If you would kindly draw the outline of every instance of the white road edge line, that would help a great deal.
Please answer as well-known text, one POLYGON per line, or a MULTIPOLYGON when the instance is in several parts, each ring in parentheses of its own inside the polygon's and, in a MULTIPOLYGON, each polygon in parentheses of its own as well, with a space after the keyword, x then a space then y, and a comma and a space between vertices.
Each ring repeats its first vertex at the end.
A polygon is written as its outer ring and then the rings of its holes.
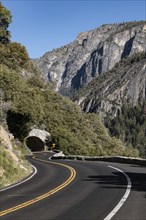
POLYGON ((107 167, 109 167, 116 170, 120 172, 126 177, 127 181, 127 187, 126 191, 124 195, 117 205, 116 206, 104 219, 104 220, 108 220, 112 219, 112 218, 118 211, 122 206, 127 199, 130 193, 131 189, 132 186, 131 181, 129 177, 126 173, 119 169, 115 167, 109 166, 107 167))
POLYGON ((35 176, 37 172, 37 168, 35 166, 31 165, 34 170, 33 174, 24 180, 15 184, 4 188, 0 190, 0 192, 4 191, 17 186, 29 180, 34 177, 34 174, 35 176))

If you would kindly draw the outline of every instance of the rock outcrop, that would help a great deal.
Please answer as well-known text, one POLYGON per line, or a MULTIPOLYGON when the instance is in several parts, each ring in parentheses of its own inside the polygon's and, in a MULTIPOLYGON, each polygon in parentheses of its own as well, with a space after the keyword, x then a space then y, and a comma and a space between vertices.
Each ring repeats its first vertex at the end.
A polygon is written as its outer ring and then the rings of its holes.
POLYGON ((7 131, 6 131, 2 125, 0 125, 0 140, 1 144, 0 149, 0 188, 2 188, 9 185, 14 183, 20 181, 27 176, 32 172, 32 169, 29 163, 25 160, 24 149, 24 148, 19 147, 15 144, 18 144, 18 139, 17 141, 15 140, 13 135, 7 131))
POLYGON ((146 22, 142 21, 143 22, 133 22, 118 24, 104 25, 96 29, 87 32, 81 33, 77 36, 76 40, 69 44, 61 48, 52 51, 47 53, 40 58, 34 60, 38 66, 41 70, 45 79, 54 83, 56 90, 65 95, 70 95, 73 91, 78 89, 88 84, 91 80, 95 78, 99 75, 113 68, 115 64, 125 57, 130 56, 138 52, 146 51, 146 22))

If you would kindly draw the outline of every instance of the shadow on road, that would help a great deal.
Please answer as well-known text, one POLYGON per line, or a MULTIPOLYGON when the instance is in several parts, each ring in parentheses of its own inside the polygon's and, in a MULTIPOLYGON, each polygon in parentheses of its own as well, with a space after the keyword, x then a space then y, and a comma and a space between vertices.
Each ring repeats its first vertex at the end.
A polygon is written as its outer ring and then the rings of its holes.
MULTIPOLYGON (((88 176, 88 178, 84 180, 87 181, 91 181, 96 183, 102 187, 103 188, 117 188, 126 189, 127 187, 127 181, 125 177, 122 173, 116 172, 112 172, 112 174, 108 175, 94 175, 88 176)), ((132 184, 132 191, 139 191, 146 192, 146 174, 144 173, 134 173, 126 172, 126 174, 130 177, 132 184)))

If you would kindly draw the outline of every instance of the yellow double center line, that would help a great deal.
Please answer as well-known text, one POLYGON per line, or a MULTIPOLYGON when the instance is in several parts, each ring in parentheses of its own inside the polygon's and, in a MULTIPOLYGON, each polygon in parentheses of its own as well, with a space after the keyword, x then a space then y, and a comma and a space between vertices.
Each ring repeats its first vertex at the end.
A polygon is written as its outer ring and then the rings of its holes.
POLYGON ((0 216, 3 216, 7 214, 18 210, 33 204, 38 202, 54 194, 62 189, 71 183, 74 179, 76 175, 76 171, 71 167, 67 165, 55 162, 52 162, 40 159, 35 158, 35 159, 43 162, 48 163, 59 165, 65 167, 70 170, 70 175, 68 179, 63 183, 57 187, 50 191, 44 194, 33 199, 26 202, 25 202, 13 207, 0 212, 0 216))

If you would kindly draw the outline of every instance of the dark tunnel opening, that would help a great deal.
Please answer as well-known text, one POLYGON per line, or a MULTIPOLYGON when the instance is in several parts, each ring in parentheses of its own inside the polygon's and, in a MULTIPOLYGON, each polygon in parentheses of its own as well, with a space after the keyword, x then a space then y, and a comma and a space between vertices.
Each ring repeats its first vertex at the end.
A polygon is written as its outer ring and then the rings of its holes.
POLYGON ((32 151, 44 151, 45 145, 45 143, 39 138, 35 136, 30 136, 26 138, 25 142, 27 147, 32 151))

